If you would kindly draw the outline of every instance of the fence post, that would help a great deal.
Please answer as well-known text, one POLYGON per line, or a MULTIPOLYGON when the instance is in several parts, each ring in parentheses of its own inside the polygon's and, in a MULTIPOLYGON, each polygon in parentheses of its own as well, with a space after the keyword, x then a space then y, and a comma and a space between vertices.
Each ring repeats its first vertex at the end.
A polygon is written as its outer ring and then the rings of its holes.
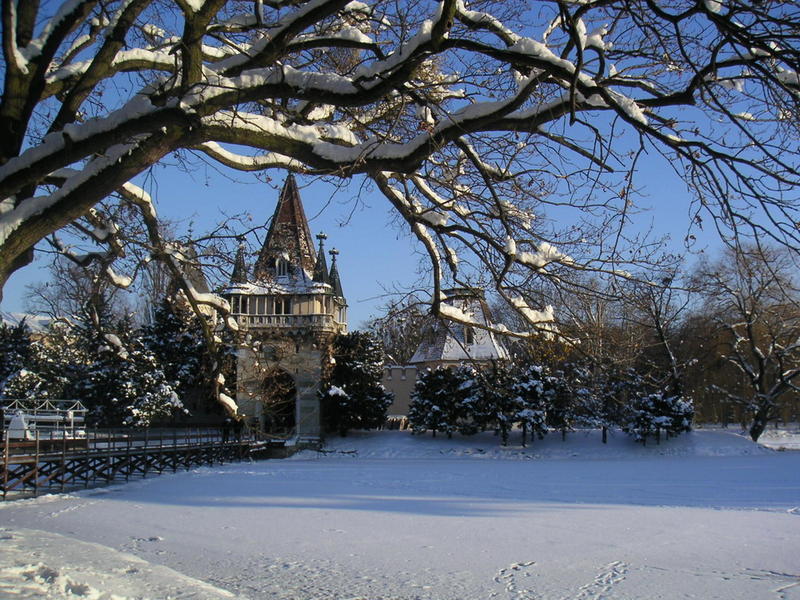
POLYGON ((148 470, 149 464, 149 425, 145 430, 145 435, 143 455, 142 457, 144 462, 143 473, 143 477, 146 478, 148 470))
POLYGON ((126 482, 129 481, 131 466, 130 450, 131 450, 131 439, 130 435, 127 439, 125 463, 125 478, 126 482))
POLYGON ((34 496, 38 496, 39 478, 39 465, 40 443, 40 433, 37 427, 36 431, 35 452, 34 475, 34 496))
POLYGON ((4 439, 3 464, 3 500, 5 501, 7 495, 8 483, 8 471, 9 449, 9 440, 8 431, 3 431, 4 439))
POLYGON ((66 444, 67 437, 65 431, 62 440, 61 465, 60 472, 60 487, 59 491, 63 492, 65 487, 64 483, 66 475, 66 453, 67 443, 66 444))

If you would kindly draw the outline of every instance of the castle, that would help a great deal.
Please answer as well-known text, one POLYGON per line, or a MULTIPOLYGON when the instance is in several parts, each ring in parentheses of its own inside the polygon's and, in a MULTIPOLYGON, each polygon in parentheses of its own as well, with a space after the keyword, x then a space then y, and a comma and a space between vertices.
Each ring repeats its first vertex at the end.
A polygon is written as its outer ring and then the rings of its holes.
MULTIPOLYGON (((315 247, 294 176, 289 173, 282 189, 265 240, 251 273, 241 247, 237 254, 230 284, 224 292, 240 331, 236 352, 237 383, 236 400, 239 410, 255 429, 272 435, 314 440, 322 435, 319 386, 332 359, 330 348, 334 335, 347 332, 347 307, 337 266, 337 250, 330 250, 331 263, 329 268, 324 247, 325 234, 319 233, 315 247)), ((443 321, 438 323, 407 366, 386 366, 382 383, 396 396, 389 415, 406 415, 418 370, 459 364, 465 361, 484 363, 508 358, 507 352, 495 335, 483 329, 450 324, 443 321)), ((452 289, 445 292, 445 303, 466 315, 480 325, 490 325, 491 317, 485 299, 476 290, 452 289)))
POLYGON ((331 360, 330 345, 334 335, 347 332, 347 307, 336 262, 337 250, 330 250, 331 264, 328 268, 324 246, 325 235, 320 232, 316 251, 294 176, 289 174, 284 184, 263 246, 250 274, 242 248, 237 254, 230 284, 224 293, 231 305, 231 313, 238 324, 241 336, 236 349, 237 375, 236 400, 240 411, 256 429, 275 435, 296 436, 302 439, 317 439, 321 433, 321 417, 318 390, 326 368, 331 360))

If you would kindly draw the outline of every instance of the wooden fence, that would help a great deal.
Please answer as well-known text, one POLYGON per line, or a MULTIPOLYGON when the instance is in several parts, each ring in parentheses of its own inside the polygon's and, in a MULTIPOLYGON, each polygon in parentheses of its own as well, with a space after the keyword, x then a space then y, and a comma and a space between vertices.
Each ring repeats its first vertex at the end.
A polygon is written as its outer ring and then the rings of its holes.
POLYGON ((197 466, 239 461, 248 458, 254 445, 260 445, 252 439, 237 439, 218 430, 187 430, 132 431, 88 431, 86 438, 39 438, 24 441, 4 440, 0 467, 2 500, 46 493, 100 485, 183 469, 188 470, 197 466))

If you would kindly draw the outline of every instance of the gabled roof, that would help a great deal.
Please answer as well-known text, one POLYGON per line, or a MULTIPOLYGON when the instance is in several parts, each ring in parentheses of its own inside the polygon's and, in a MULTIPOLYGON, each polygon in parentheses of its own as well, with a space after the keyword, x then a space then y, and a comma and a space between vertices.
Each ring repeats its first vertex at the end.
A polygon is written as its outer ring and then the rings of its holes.
POLYGON ((281 259, 288 262, 295 278, 310 277, 316 263, 316 256, 309 227, 294 176, 289 174, 285 182, 270 224, 266 239, 255 265, 253 276, 256 281, 273 281, 276 276, 276 260, 281 259))
MULTIPOLYGON (((409 364, 452 364, 468 361, 486 362, 496 360, 504 360, 509 358, 508 352, 500 340, 492 333, 479 327, 471 327, 442 319, 435 323, 433 330, 419 346, 409 364)), ((458 310, 477 325, 489 326, 493 324, 489 308, 481 293, 474 290, 459 289, 443 290, 445 297, 443 302, 458 310)))

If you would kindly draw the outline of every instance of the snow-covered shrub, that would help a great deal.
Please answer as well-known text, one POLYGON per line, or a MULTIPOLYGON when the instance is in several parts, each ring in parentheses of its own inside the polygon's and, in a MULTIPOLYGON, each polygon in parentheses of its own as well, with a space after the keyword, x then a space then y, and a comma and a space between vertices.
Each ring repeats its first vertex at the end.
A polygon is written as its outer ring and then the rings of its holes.
POLYGON ((337 432, 343 436, 351 429, 369 429, 381 427, 386 420, 386 412, 394 397, 381 385, 383 358, 383 351, 377 339, 368 332, 355 331, 350 333, 336 336, 333 343, 333 357, 335 362, 320 392, 324 428, 330 432, 337 432))
POLYGON ((669 395, 660 391, 641 396, 634 399, 629 408, 627 421, 623 426, 624 431, 633 436, 635 440, 646 444, 648 437, 659 437, 662 430, 666 432, 668 436, 674 436, 684 432, 690 431, 694 412, 693 403, 688 399, 682 397, 669 395))

